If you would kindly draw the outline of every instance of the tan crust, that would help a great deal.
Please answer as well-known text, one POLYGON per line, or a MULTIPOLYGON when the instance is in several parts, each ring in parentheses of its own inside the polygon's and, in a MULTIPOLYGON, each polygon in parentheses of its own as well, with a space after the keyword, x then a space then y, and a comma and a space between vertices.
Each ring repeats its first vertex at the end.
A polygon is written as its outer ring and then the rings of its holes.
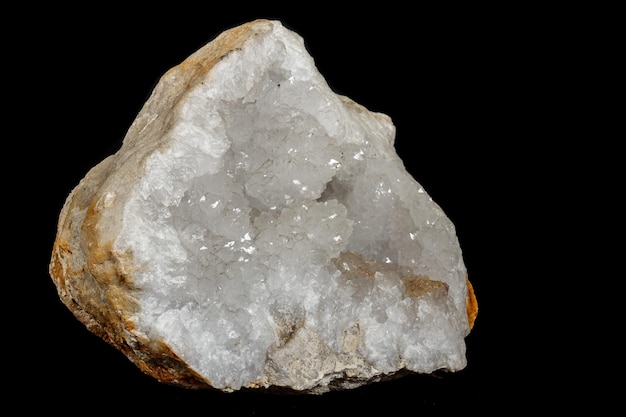
POLYGON ((478 306, 477 301, 472 284, 467 277, 466 281, 468 290, 466 306, 467 313, 470 330, 473 328, 478 312, 478 306))

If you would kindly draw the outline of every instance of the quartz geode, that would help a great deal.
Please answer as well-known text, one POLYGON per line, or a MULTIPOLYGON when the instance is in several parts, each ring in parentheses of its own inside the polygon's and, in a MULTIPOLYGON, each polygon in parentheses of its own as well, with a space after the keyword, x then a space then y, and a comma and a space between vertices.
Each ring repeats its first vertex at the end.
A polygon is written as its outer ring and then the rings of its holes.
POLYGON ((347 98, 333 93, 314 65, 300 37, 275 21, 259 20, 226 31, 163 76, 130 128, 119 151, 93 168, 70 194, 61 212, 49 271, 63 303, 93 332, 121 351, 143 371, 163 382, 228 391, 251 387, 279 387, 308 393, 354 387, 405 371, 427 373, 440 369, 456 371, 466 366, 465 341, 478 311, 453 224, 407 171, 393 148, 395 130, 389 116, 371 112, 347 98))

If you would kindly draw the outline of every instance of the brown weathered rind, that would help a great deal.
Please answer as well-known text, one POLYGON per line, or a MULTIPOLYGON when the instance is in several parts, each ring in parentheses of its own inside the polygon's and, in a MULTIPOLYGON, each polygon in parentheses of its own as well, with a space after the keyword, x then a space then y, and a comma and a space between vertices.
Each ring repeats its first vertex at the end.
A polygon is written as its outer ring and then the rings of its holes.
POLYGON ((113 242, 119 228, 120 213, 130 187, 140 175, 146 158, 164 144, 162 139, 171 126, 170 117, 186 93, 218 62, 231 51, 241 48, 248 39, 256 34, 269 30, 268 22, 260 20, 246 24, 224 32, 214 40, 164 75, 128 131, 121 150, 92 169, 69 195, 61 212, 49 270, 61 300, 76 317, 92 332, 121 351, 144 372, 163 382, 193 387, 208 387, 211 383, 192 370, 162 342, 150 340, 135 331, 132 318, 138 308, 133 296, 133 284, 128 266, 130 254, 118 253, 113 248, 113 242), (179 96, 171 95, 171 91, 180 91, 179 96), (142 141, 142 137, 151 137, 151 141, 142 141), (128 188, 119 185, 124 183, 128 188))
POLYGON ((466 308, 468 319, 469 326, 470 330, 473 329, 475 321, 477 317, 478 313, 478 305, 476 296, 472 285, 468 278, 466 280, 468 292, 467 297, 466 304, 466 308))

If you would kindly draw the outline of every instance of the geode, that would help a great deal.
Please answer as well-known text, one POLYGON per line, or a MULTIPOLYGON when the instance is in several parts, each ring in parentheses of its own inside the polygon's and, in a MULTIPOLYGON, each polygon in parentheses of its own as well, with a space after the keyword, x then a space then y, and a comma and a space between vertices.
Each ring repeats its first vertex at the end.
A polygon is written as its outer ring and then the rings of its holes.
POLYGON ((311 393, 350 388, 407 372, 431 373, 437 370, 458 371, 466 366, 465 338, 474 324, 477 306, 453 223, 406 170, 394 148, 395 128, 388 116, 370 111, 345 97, 334 93, 316 68, 300 37, 277 21, 258 20, 227 30, 163 75, 129 129, 120 150, 91 169, 71 193, 61 211, 49 270, 61 300, 88 329, 121 351, 144 372, 165 383, 230 391, 246 388, 275 388, 311 393))

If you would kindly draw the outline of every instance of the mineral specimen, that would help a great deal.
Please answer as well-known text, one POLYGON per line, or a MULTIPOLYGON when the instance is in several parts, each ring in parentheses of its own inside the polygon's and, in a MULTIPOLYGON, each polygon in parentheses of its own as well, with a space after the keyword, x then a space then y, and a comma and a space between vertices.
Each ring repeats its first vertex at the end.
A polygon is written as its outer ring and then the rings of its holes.
POLYGON ((371 112, 345 97, 333 93, 315 66, 300 37, 277 21, 257 20, 226 31, 163 76, 129 129, 120 150, 93 168, 70 194, 61 212, 49 270, 62 301, 87 328, 121 351, 144 372, 163 382, 190 387, 213 387, 222 391, 272 387, 311 393, 354 387, 404 372, 429 373, 441 369, 453 371, 466 367, 465 340, 473 324, 477 309, 453 223, 405 169, 393 146, 395 129, 388 115, 371 112))

